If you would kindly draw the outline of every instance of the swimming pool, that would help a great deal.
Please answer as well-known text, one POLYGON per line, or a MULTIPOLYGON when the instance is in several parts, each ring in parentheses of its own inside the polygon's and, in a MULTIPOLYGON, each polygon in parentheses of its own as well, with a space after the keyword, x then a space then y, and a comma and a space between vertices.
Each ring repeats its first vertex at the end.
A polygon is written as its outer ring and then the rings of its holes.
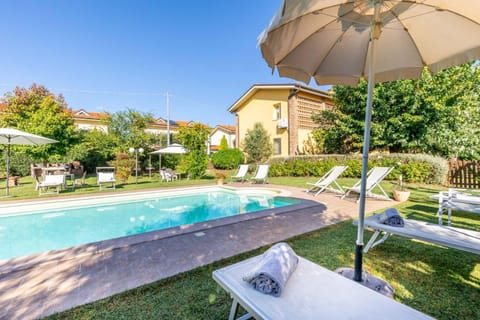
POLYGON ((296 199, 280 197, 274 191, 253 189, 241 190, 233 190, 225 188, 205 188, 173 193, 151 193, 103 197, 85 200, 59 201, 34 205, 16 206, 1 211, 0 222, 0 260, 105 240, 140 234, 222 218, 300 203, 296 199))

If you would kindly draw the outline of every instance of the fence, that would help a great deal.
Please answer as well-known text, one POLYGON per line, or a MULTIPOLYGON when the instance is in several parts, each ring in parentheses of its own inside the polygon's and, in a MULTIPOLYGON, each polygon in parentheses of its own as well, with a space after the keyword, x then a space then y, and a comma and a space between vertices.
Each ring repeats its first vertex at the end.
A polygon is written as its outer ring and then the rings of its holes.
POLYGON ((480 189, 480 160, 476 161, 450 160, 449 164, 448 183, 450 187, 470 189, 480 189))

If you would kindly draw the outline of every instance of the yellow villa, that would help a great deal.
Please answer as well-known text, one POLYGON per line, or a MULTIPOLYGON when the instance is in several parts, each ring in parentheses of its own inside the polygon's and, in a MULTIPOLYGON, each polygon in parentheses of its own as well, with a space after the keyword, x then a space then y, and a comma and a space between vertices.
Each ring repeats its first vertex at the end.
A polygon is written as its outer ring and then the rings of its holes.
POLYGON ((290 156, 304 153, 304 147, 309 135, 317 126, 311 119, 313 113, 333 107, 333 102, 331 96, 328 92, 298 84, 255 84, 242 95, 228 110, 236 116, 236 147, 241 148, 243 140, 248 130, 253 128, 255 123, 260 122, 270 135, 274 149, 274 156, 290 156))

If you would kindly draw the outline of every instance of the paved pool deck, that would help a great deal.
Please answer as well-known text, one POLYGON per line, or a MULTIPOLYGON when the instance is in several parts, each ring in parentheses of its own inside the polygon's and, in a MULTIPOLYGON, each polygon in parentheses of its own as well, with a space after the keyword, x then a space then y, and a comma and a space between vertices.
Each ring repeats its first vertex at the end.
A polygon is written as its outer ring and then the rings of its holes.
MULTIPOLYGON (((117 239, 41 254, 0 261, 0 319, 37 319, 103 298, 229 257, 315 230, 346 220, 355 218, 358 213, 358 204, 353 200, 341 200, 338 195, 326 193, 316 196, 304 193, 304 189, 267 184, 254 187, 282 190, 294 197, 306 200, 300 205, 291 209, 271 209, 250 219, 232 222, 208 222, 131 237, 117 239)), ((395 205, 397 202, 367 199, 366 212, 371 212, 395 205)), ((252 185, 235 183, 227 186, 244 188, 252 185)))

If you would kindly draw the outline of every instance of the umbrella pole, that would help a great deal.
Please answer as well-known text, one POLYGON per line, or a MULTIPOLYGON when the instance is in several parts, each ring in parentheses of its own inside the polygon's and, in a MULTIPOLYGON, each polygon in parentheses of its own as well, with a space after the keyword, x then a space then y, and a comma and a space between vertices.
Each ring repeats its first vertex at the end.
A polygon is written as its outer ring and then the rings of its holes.
POLYGON ((355 249, 354 272, 353 281, 362 282, 363 258, 363 250, 364 223, 366 194, 366 184, 368 169, 368 163, 370 136, 373 92, 375 83, 374 78, 375 74, 374 71, 376 59, 376 43, 380 35, 381 27, 381 21, 379 17, 380 9, 380 2, 375 3, 374 23, 371 27, 371 49, 369 63, 368 88, 365 122, 364 141, 363 148, 362 165, 361 184, 360 195, 357 237, 355 249))
POLYGON ((8 137, 7 151, 6 168, 6 197, 9 197, 9 175, 10 157, 10 137, 8 137))

